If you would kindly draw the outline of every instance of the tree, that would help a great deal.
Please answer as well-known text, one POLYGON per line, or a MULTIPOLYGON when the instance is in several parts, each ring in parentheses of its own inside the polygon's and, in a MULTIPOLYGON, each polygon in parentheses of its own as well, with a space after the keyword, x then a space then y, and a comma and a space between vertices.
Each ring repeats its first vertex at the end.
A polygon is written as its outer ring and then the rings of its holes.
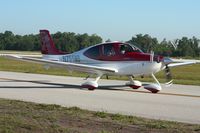
POLYGON ((10 31, 5 31, 2 40, 3 38, 3 46, 5 50, 11 50, 14 44, 14 39, 15 41, 14 36, 14 34, 10 31))
POLYGON ((191 45, 192 47, 192 40, 187 38, 188 37, 181 37, 183 38, 178 41, 178 45, 177 50, 178 56, 193 56, 195 54, 194 51, 194 49, 193 51, 191 45))
POLYGON ((108 39, 104 42, 113 42, 109 39, 108 39))
POLYGON ((141 34, 137 34, 136 37, 132 37, 132 39, 127 42, 135 45, 141 49, 146 52, 150 52, 151 50, 155 50, 155 49, 158 44, 158 42, 157 38, 153 38, 147 34, 143 35, 141 34))
POLYGON ((93 34, 91 35, 89 40, 91 45, 95 45, 96 44, 102 43, 102 38, 96 34, 93 34))
POLYGON ((3 41, 4 35, 3 33, 0 33, 0 50, 4 50, 4 45, 3 41))

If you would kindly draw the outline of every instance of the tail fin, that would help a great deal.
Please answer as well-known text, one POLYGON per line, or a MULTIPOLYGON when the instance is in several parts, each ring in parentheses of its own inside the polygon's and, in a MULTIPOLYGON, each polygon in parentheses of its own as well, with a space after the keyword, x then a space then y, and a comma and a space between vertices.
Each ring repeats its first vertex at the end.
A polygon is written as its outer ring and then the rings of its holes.
POLYGON ((44 54, 56 55, 67 54, 61 51, 56 48, 54 43, 52 39, 48 30, 40 30, 41 45, 41 53, 44 54))

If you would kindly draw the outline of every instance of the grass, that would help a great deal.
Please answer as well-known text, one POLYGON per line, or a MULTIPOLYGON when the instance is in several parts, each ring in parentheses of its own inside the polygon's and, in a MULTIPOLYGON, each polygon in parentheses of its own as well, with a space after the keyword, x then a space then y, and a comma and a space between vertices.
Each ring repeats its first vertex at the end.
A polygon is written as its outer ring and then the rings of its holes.
POLYGON ((104 112, 97 112, 85 110, 75 107, 66 108, 68 107, 62 107, 58 105, 37 104, 29 102, 25 102, 14 100, 10 100, 0 99, 0 133, 6 133, 31 132, 29 133, 38 132, 50 132, 54 133, 59 132, 72 132, 76 133, 83 132, 101 133, 126 132, 179 132, 183 133, 194 132, 200 132, 200 125, 190 124, 158 120, 155 120, 138 117, 122 115, 118 114, 111 114, 104 112))
POLYGON ((0 53, 7 54, 28 54, 35 55, 33 54, 41 55, 41 52, 39 51, 23 51, 9 50, 0 50, 0 53))
MULTIPOLYGON (((87 74, 78 72, 69 72, 66 70, 62 68, 49 68, 48 70, 43 67, 43 65, 39 64, 25 62, 12 60, 3 58, 4 57, 0 57, 0 71, 10 71, 19 72, 30 73, 47 74, 51 75, 68 76, 85 77, 87 76, 87 74)), ((174 68, 171 69, 173 75, 174 83, 178 84, 193 85, 200 85, 200 64, 193 64, 195 65, 183 66, 182 66, 174 68)), ((164 72, 163 71, 156 74, 156 77, 158 77, 159 81, 164 82, 165 82, 164 72)), ((144 78, 135 78, 138 80, 143 81, 154 82, 152 78, 150 77, 146 77, 144 78)), ((124 76, 120 77, 114 76, 109 76, 110 79, 117 79, 124 80, 128 80, 128 78, 124 76)))

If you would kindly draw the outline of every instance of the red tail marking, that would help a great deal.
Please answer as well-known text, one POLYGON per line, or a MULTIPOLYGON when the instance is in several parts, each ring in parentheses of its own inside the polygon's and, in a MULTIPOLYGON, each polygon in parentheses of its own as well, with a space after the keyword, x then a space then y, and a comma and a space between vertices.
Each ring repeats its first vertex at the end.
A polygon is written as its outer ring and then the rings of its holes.
POLYGON ((58 55, 63 54, 68 54, 66 53, 65 53, 61 51, 60 51, 56 48, 54 43, 52 39, 48 30, 40 30, 41 45, 41 53, 44 54, 58 55))

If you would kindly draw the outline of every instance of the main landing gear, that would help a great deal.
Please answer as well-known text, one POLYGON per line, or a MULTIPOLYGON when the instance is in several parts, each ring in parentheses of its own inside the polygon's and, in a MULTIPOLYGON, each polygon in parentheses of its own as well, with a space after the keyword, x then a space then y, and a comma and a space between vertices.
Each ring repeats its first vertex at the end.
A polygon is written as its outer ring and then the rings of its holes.
POLYGON ((84 83, 81 85, 83 88, 87 88, 89 90, 94 90, 98 87, 98 83, 97 83, 99 79, 100 79, 102 75, 98 75, 94 81, 88 81, 84 83))
MULTIPOLYGON (((144 88, 145 89, 153 93, 157 93, 158 92, 162 89, 160 84, 158 80, 157 79, 154 74, 151 74, 151 75, 156 82, 157 83, 147 84, 143 84, 139 81, 135 80, 133 80, 132 76, 129 76, 129 82, 125 84, 127 85, 125 86, 128 86, 132 88, 133 89, 137 89, 143 86, 144 88)), ((94 81, 88 81, 84 83, 81 85, 83 88, 87 88, 89 90, 94 90, 98 87, 98 83, 97 83, 99 79, 100 79, 102 75, 98 75, 94 81)))
POLYGON ((133 80, 132 76, 127 77, 129 78, 129 82, 126 83, 126 86, 128 86, 132 88, 133 89, 137 89, 141 87, 142 85, 143 84, 139 81, 135 80, 133 80))

